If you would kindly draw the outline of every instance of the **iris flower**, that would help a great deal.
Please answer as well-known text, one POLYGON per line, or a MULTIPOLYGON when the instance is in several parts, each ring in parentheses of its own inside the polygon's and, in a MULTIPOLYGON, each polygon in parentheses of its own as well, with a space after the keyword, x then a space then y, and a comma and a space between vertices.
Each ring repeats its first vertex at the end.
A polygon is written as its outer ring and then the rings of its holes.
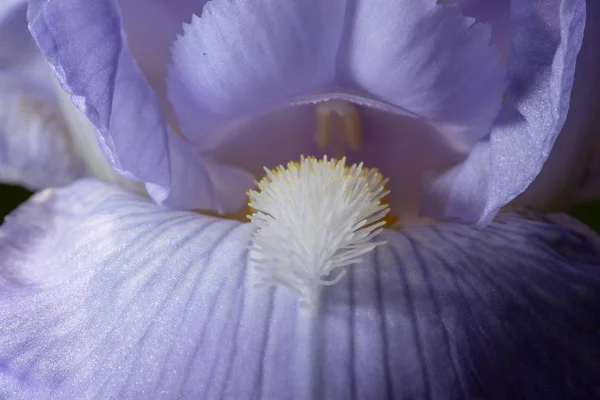
POLYGON ((5 2, 1 22, 2 101, 17 108, 0 110, 3 178, 43 189, 4 220, 0 230, 0 399, 290 398, 591 399, 600 393, 600 237, 566 215, 535 211, 559 202, 578 183, 568 180, 583 170, 593 136, 589 135, 598 83, 599 2, 579 0, 505 0, 442 2, 431 0, 117 0, 30 0, 26 11, 30 37, 25 32, 25 7, 18 1, 5 2), (267 286, 255 258, 290 261, 307 248, 310 236, 324 234, 346 204, 301 173, 297 181, 311 185, 293 205, 276 197, 263 216, 276 215, 291 223, 262 237, 247 219, 248 191, 272 169, 303 156, 346 158, 347 165, 363 163, 389 179, 374 205, 389 205, 391 218, 372 246, 352 265, 337 268, 313 309, 303 308, 294 283, 275 273, 267 286), (14 98, 32 106, 24 117, 14 98), (288 229, 301 229, 307 242, 297 239, 288 229), (40 67, 35 74, 23 66, 28 60, 40 67), (50 70, 60 86, 53 95, 50 70), (287 260, 277 249, 292 249, 287 260))

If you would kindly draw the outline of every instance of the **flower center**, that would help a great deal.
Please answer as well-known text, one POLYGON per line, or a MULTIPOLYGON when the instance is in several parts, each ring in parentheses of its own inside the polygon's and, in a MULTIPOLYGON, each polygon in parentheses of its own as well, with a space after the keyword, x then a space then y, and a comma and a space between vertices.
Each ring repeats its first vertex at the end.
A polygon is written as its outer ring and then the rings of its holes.
POLYGON ((385 223, 383 219, 389 211, 389 205, 382 200, 389 192, 385 187, 387 180, 375 169, 365 169, 362 164, 345 166, 345 158, 328 160, 326 155, 321 161, 313 157, 301 158, 301 162, 289 162, 286 168, 280 166, 273 170, 265 169, 266 175, 258 184, 258 191, 249 190, 250 205, 255 211, 249 218, 257 228, 253 236, 250 257, 261 277, 261 285, 281 285, 294 291, 300 296, 302 308, 313 309, 317 307, 321 285, 333 285, 341 279, 343 272, 331 278, 332 271, 361 261, 361 256, 386 242, 372 242, 371 239, 381 232, 385 223))

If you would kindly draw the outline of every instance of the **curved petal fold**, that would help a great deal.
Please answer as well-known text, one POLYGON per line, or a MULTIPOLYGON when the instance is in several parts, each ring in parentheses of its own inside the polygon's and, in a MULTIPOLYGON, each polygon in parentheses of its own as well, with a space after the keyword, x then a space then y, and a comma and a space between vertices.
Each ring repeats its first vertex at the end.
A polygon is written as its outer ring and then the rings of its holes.
POLYGON ((539 174, 532 183, 514 202, 520 206, 524 206, 547 209, 565 209, 592 194, 591 188, 595 185, 600 186, 598 180, 594 182, 595 166, 590 161, 597 149, 600 136, 600 116, 597 111, 600 107, 600 73, 600 51, 600 24, 594 23, 600 19, 600 2, 586 1, 586 24, 584 30, 584 38, 578 55, 568 113, 562 129, 555 142, 550 153, 539 174))
POLYGON ((350 33, 347 54, 347 77, 358 87, 375 96, 440 124, 449 135, 469 148, 480 139, 488 135, 492 123, 499 111, 505 86, 505 74, 497 49, 490 44, 490 27, 463 16, 456 5, 442 6, 428 0, 413 1, 409 0, 365 0, 356 2, 353 18, 348 29, 350 33))
POLYGON ((194 17, 191 24, 184 26, 184 33, 173 45, 173 58, 168 75, 169 98, 185 135, 203 149, 211 136, 217 134, 221 124, 249 116, 265 107, 332 83, 335 77, 337 52, 342 34, 346 4, 346 0, 319 1, 236 0, 232 1, 214 1, 206 3, 200 17, 194 17))
POLYGON ((167 140, 167 130, 159 102, 140 71, 128 48, 123 36, 123 28, 118 8, 113 1, 82 2, 77 0, 33 0, 29 2, 28 16, 30 31, 63 88, 70 94, 75 105, 89 118, 99 131, 101 145, 113 167, 119 172, 129 178, 168 187, 170 182, 167 140))
POLYGON ((149 84, 156 93, 169 124, 175 127, 176 121, 171 109, 167 96, 166 78, 167 66, 171 57, 171 47, 177 35, 183 33, 182 24, 190 22, 193 14, 199 15, 206 0, 117 0, 121 13, 128 46, 140 69, 146 78, 149 84))
POLYGON ((86 179, 64 189, 41 192, 7 218, 0 230, 0 392, 2 398, 238 398, 433 398, 593 398, 600 367, 597 362, 600 352, 600 239, 573 221, 536 215, 503 215, 484 230, 454 223, 382 233, 389 244, 368 255, 362 263, 350 268, 341 282, 325 290, 321 312, 312 316, 299 312, 296 296, 281 288, 254 288, 255 273, 246 267, 251 226, 192 213, 167 210, 116 187, 86 179))
POLYGON ((52 79, 46 61, 35 45, 27 28, 26 11, 26 1, 9 1, 0 8, 0 181, 22 185, 32 189, 64 185, 86 174, 86 169, 70 142, 67 126, 61 116, 57 101, 52 91, 52 79))
POLYGON ((247 189, 254 186, 254 176, 242 168, 218 162, 204 157, 195 150, 193 144, 170 131, 169 135, 170 165, 172 173, 172 181, 169 190, 155 184, 146 184, 146 188, 151 197, 159 204, 180 210, 215 210, 219 213, 234 213, 240 210, 247 202, 247 189))
POLYGON ((511 39, 509 56, 507 60, 509 84, 503 108, 492 129, 491 134, 462 164, 439 178, 432 188, 432 198, 446 197, 447 201, 443 214, 447 217, 454 217, 476 222, 482 225, 490 222, 499 209, 525 190, 540 172, 565 122, 569 109, 577 59, 582 42, 586 17, 586 0, 533 0, 529 1, 511 1, 510 24, 511 39), (472 190, 476 186, 482 190, 472 190), (489 173, 480 173, 485 169, 489 173))
POLYGON ((511 0, 490 0, 483 2, 476 0, 442 0, 450 3, 454 2, 458 4, 464 14, 475 19, 480 22, 490 23, 492 30, 492 39, 500 51, 501 55, 501 59, 505 62, 509 52, 510 38, 510 6, 511 0))

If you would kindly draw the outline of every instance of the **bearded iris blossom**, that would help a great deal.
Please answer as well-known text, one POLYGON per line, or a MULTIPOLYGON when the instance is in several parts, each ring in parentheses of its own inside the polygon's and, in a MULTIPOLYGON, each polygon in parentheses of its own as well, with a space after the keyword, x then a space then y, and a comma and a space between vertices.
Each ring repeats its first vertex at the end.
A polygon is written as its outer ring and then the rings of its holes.
MULTIPOLYGON (((31 0, 27 12, 31 33, 63 89, 95 126, 100 146, 111 166, 128 179, 143 182, 151 200, 125 187, 85 178, 65 188, 42 190, 4 222, 0 233, 0 396, 15 398, 593 398, 598 389, 600 346, 600 245, 597 236, 575 222, 556 215, 496 212, 534 181, 562 128, 563 150, 558 152, 559 166, 575 164, 583 140, 588 84, 579 89, 582 104, 567 116, 573 79, 587 74, 577 61, 593 55, 598 31, 590 27, 581 51, 585 21, 598 14, 598 5, 581 1, 496 1, 490 18, 488 6, 440 4, 428 0, 378 1, 224 1, 203 2, 31 0), (297 297, 285 288, 253 289, 259 278, 248 265, 247 245, 254 230, 249 224, 182 210, 239 211, 262 167, 331 152, 346 152, 347 157, 380 169, 390 180, 390 206, 405 229, 384 231, 380 236, 389 243, 369 253, 336 284, 324 290, 318 312, 308 316, 300 311, 297 297), (439 220, 435 225, 415 227, 421 214, 439 220)), ((531 204, 563 184, 556 182, 525 195, 531 204)), ((551 162, 546 168, 558 181, 565 175, 551 162)))

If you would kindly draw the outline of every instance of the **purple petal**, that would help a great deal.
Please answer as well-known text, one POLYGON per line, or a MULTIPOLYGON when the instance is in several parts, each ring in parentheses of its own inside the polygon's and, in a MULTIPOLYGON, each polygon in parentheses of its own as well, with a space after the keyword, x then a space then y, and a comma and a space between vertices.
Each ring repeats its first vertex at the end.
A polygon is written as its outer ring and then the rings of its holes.
POLYGON ((228 165, 202 157, 195 151, 193 144, 170 131, 169 138, 169 146, 172 177, 171 187, 167 190, 160 186, 151 184, 146 185, 149 194, 157 203, 179 210, 215 210, 220 213, 234 213, 240 210, 247 202, 248 198, 246 193, 249 188, 254 186, 254 176, 245 170, 234 165, 228 165))
MULTIPOLYGON (((423 143, 432 143, 430 131, 437 131, 437 142, 430 154, 441 155, 438 161, 426 162, 425 169, 412 173, 409 186, 405 175, 381 160, 371 145, 355 154, 359 161, 373 161, 375 166, 386 164, 389 175, 401 189, 414 194, 410 199, 416 202, 427 184, 443 169, 463 158, 479 139, 487 135, 500 106, 504 82, 497 51, 489 45, 489 29, 461 16, 456 8, 422 4, 405 16, 405 24, 385 23, 391 15, 396 17, 407 8, 405 2, 383 3, 376 7, 359 6, 346 10, 345 2, 282 2, 263 0, 257 3, 216 1, 206 4, 202 16, 194 19, 173 47, 173 62, 169 71, 169 96, 186 138, 194 143, 201 157, 240 167, 260 176, 263 166, 272 166, 299 158, 300 154, 320 155, 323 151, 315 146, 314 104, 324 100, 339 99, 375 109, 366 114, 386 114, 381 124, 364 123, 365 136, 378 136, 379 132, 366 132, 371 125, 399 127, 385 132, 390 144, 404 143, 411 135, 416 147, 423 143), (406 123, 407 115, 422 120, 424 116, 432 121, 425 132, 418 129, 420 122, 406 123), (379 38, 393 38, 394 42, 380 45, 379 38), (394 136, 407 127, 413 128, 400 138, 394 136), (387 116, 391 108, 399 116, 395 119, 387 116), (281 123, 288 116, 287 126, 281 123)), ((172 191, 171 204, 214 203, 208 196, 184 198, 185 191, 172 191)), ((420 166, 403 164, 394 166, 416 171, 420 166)), ((406 155, 404 149, 398 149, 393 161, 406 155)), ((221 170, 224 184, 240 179, 225 179, 229 175, 221 170)), ((235 188, 240 194, 249 187, 235 188)))
POLYGON ((255 0, 218 1, 207 2, 200 17, 193 18, 192 23, 184 27, 185 34, 177 40, 173 47, 173 61, 168 78, 169 96, 184 134, 198 145, 200 149, 205 149, 223 123, 252 116, 266 107, 331 83, 335 76, 337 49, 339 45, 345 13, 345 0, 326 1, 312 0, 301 1, 255 0))
POLYGON ((25 0, 6 0, 0 6, 0 38, 2 45, 0 48, 0 70, 3 71, 16 69, 30 63, 31 59, 40 54, 35 49, 35 44, 28 33, 27 29, 26 18, 24 21, 24 13, 26 13, 27 4, 25 0))
MULTIPOLYGON (((595 199, 600 186, 598 182, 596 164, 588 163, 590 151, 594 149, 600 118, 596 111, 600 105, 597 94, 600 90, 600 80, 597 73, 600 68, 600 55, 597 50, 600 45, 600 25, 596 23, 586 23, 584 37, 577 59, 577 64, 571 96, 571 102, 565 123, 542 170, 529 187, 513 201, 515 205, 541 208, 563 209, 574 203, 595 199)), ((489 21, 493 28, 493 37, 507 58, 510 44, 510 0, 492 0, 484 2, 476 0, 455 0, 466 14, 475 18, 479 21, 489 21)), ((596 1, 587 1, 586 6, 587 21, 596 21, 600 16, 600 3, 596 1)))
MULTIPOLYGON (((86 169, 71 143, 68 134, 67 127, 61 117, 58 106, 53 98, 46 98, 24 90, 15 92, 4 92, 0 94, 0 181, 24 186, 33 190, 43 188, 68 184, 74 180, 87 174, 86 169)), ((0 93, 5 89, 0 82, 0 93)))
POLYGON ((600 18, 600 2, 589 0, 586 4, 586 24, 581 49, 577 57, 577 62, 567 118, 550 154, 538 176, 521 196, 515 199, 515 203, 532 207, 542 207, 556 209, 563 209, 567 206, 592 195, 594 186, 600 187, 597 177, 598 167, 588 164, 600 135, 600 98, 598 94, 600 90, 600 51, 600 24, 596 23, 600 18))
POLYGON ((582 41, 586 10, 585 0, 556 0, 550 1, 532 0, 528 1, 512 1, 510 27, 512 33, 510 55, 508 59, 509 87, 503 109, 492 130, 489 140, 481 142, 462 165, 440 177, 432 189, 432 203, 446 198, 445 217, 456 217, 484 224, 490 221, 499 209, 525 190, 541 170, 559 133, 563 127, 568 112, 576 61, 582 41))
POLYGON ((124 40, 119 12, 113 1, 83 2, 76 0, 33 0, 29 2, 28 17, 31 31, 38 45, 49 62, 62 87, 70 94, 75 105, 86 114, 99 131, 101 145, 113 167, 126 177, 168 187, 170 182, 167 142, 167 131, 159 103, 136 64, 124 40))
MULTIPOLYGON (((446 142, 438 130, 422 119, 397 113, 393 108, 384 111, 370 105, 356 106, 362 126, 362 145, 358 151, 348 151, 347 156, 349 163, 363 163, 369 166, 375 166, 387 177, 392 177, 388 185, 392 193, 385 198, 390 201, 395 213, 399 215, 401 224, 413 225, 420 216, 419 203, 433 177, 464 159, 465 154, 454 149, 454 144, 446 142)), ((264 167, 271 168, 300 158, 301 154, 321 157, 330 150, 317 147, 315 138, 316 108, 313 97, 306 103, 270 111, 263 115, 238 125, 228 131, 229 139, 221 138, 228 142, 216 146, 209 154, 222 164, 219 169, 227 179, 220 179, 221 186, 230 190, 227 194, 236 196, 239 204, 247 200, 244 188, 252 187, 252 179, 249 175, 244 185, 238 187, 233 183, 244 184, 244 180, 234 179, 233 171, 247 170, 256 177, 264 176, 264 167), (225 171, 222 165, 235 166, 239 169, 225 171)), ((206 204, 212 204, 206 196, 207 191, 198 184, 191 184, 192 180, 202 176, 187 165, 182 165, 178 170, 189 175, 190 183, 178 185, 186 191, 185 195, 173 193, 172 198, 187 199, 197 205, 191 208, 208 208, 206 204), (208 202, 200 207, 201 200, 208 202)), ((181 160, 193 159, 193 151, 189 148, 184 150, 191 154, 181 160)), ((177 166, 172 168, 175 177, 177 166)), ((231 201, 230 196, 221 199, 231 201)), ((351 99, 358 103, 356 96, 351 99)), ((207 160, 198 160, 199 164, 207 160)))
POLYGON ((52 91, 52 79, 46 62, 35 45, 27 28, 26 9, 26 2, 9 2, 0 8, 0 181, 23 185, 31 189, 36 189, 66 184, 86 174, 85 168, 70 142, 68 131, 52 91))
POLYGON ((323 151, 317 146, 315 138, 316 109, 314 104, 302 104, 294 106, 285 106, 279 109, 272 110, 251 120, 232 127, 228 132, 232 139, 223 145, 218 145, 211 152, 211 156, 224 163, 242 168, 260 178, 264 175, 264 167, 273 168, 279 165, 284 165, 291 160, 300 159, 301 154, 323 156, 323 151))
POLYGON ((489 23, 492 28, 492 39, 500 51, 503 61, 505 61, 509 54, 510 40, 510 6, 511 0, 489 0, 485 1, 475 0, 450 0, 447 2, 454 2, 459 5, 465 15, 472 17, 481 22, 489 23))
POLYGON ((41 192, 10 216, 0 231, 0 397, 15 398, 259 398, 263 399, 298 398, 595 398, 600 350, 600 239, 573 221, 505 215, 482 231, 458 223, 383 233, 389 244, 370 254, 362 264, 349 269, 347 277, 324 292, 322 313, 312 319, 298 312, 297 299, 284 289, 253 289, 254 273, 246 267, 246 248, 252 228, 248 225, 189 213, 168 211, 119 188, 87 180, 61 190, 41 192))
POLYGON ((183 33, 182 24, 190 22, 193 14, 199 15, 206 0, 117 0, 121 12, 128 45, 140 69, 155 92, 168 119, 169 124, 176 127, 176 121, 167 98, 166 76, 168 63, 171 57, 171 47, 177 35, 183 33))
POLYGON ((457 6, 440 6, 431 1, 394 0, 366 0, 357 2, 350 28, 351 33, 347 58, 349 79, 365 91, 379 98, 439 124, 454 141, 462 142, 465 148, 470 148, 480 139, 487 136, 492 123, 499 111, 505 86, 505 77, 497 49, 490 45, 490 28, 462 16, 457 6))
POLYGON ((440 138, 440 132, 422 119, 405 116, 362 106, 359 110, 363 129, 363 144, 359 152, 347 154, 350 163, 363 163, 368 166, 376 166, 385 177, 392 177, 386 186, 391 192, 386 198, 390 203, 394 214, 398 216, 398 222, 405 226, 419 225, 422 215, 419 205, 428 187, 434 177, 464 159, 465 155, 440 138))
POLYGON ((124 177, 115 170, 110 164, 101 148, 96 128, 83 113, 74 106, 68 93, 61 89, 57 81, 53 79, 54 83, 57 100, 64 119, 70 133, 69 140, 76 152, 84 162, 89 172, 89 176, 108 182, 114 182, 129 188, 139 193, 144 193, 144 186, 140 182, 131 180, 124 177))

